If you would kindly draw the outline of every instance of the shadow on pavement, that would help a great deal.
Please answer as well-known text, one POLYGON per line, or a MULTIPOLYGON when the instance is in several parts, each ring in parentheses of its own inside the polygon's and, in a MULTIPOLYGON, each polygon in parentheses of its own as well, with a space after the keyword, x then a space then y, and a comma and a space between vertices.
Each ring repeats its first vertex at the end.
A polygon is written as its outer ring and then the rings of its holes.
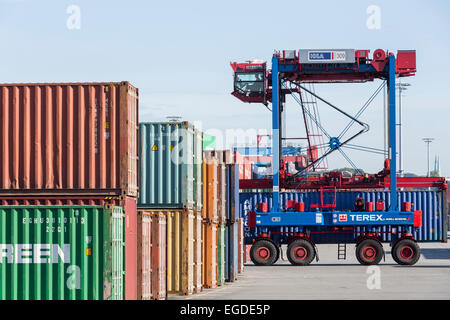
POLYGON ((421 254, 427 259, 450 259, 450 249, 434 248, 422 248, 421 250, 421 254))

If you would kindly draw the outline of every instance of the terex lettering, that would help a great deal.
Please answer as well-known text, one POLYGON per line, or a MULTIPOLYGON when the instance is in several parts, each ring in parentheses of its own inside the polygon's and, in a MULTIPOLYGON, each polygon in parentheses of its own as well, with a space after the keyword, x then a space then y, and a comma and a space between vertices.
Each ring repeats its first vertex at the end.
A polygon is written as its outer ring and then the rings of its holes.
POLYGON ((349 214, 351 221, 383 221, 383 219, 382 215, 378 215, 360 214, 349 214))

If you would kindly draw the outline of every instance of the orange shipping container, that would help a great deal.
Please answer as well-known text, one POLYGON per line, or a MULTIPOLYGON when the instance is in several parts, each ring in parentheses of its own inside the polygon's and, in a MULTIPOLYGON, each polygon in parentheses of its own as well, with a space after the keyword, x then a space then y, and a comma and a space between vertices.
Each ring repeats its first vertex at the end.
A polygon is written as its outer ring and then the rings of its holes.
POLYGON ((209 223, 202 223, 203 235, 203 276, 202 274, 203 282, 203 287, 208 288, 213 288, 217 287, 217 280, 216 276, 217 270, 217 224, 209 223))
POLYGON ((203 195, 203 218, 213 223, 217 223, 219 221, 218 194, 218 162, 217 158, 205 158, 204 156, 203 160, 204 164, 203 185, 204 194, 203 195))
POLYGON ((137 173, 138 97, 138 89, 126 82, 99 83, 0 84, 0 193, 8 194, 72 193, 122 195, 137 197, 138 193, 137 173))

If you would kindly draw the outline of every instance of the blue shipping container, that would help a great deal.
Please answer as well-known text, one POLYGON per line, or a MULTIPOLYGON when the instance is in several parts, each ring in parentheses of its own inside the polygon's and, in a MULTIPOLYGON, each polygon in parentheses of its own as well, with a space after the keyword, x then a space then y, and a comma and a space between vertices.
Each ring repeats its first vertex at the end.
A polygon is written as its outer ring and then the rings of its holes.
POLYGON ((238 210, 239 206, 239 176, 238 165, 234 164, 227 164, 226 167, 226 186, 227 190, 226 195, 226 204, 227 202, 226 211, 226 219, 232 223, 236 221, 241 218, 240 213, 243 211, 238 210))
POLYGON ((230 224, 227 224, 226 228, 225 237, 226 246, 225 251, 225 280, 228 282, 232 282, 237 279, 238 269, 238 223, 234 223, 230 224))
MULTIPOLYGON (((409 231, 413 234, 416 240, 420 242, 447 242, 447 231, 446 196, 445 192, 439 191, 399 191, 399 196, 398 203, 400 209, 403 202, 412 202, 412 210, 422 210, 422 226, 416 231, 411 227, 409 231)), ((253 237, 261 232, 261 228, 257 228, 252 230, 248 227, 247 215, 248 211, 255 211, 257 203, 267 202, 269 211, 272 206, 272 193, 240 193, 240 201, 239 208, 244 217, 244 235, 246 244, 251 244, 253 237)), ((349 211, 354 209, 354 205, 356 197, 361 197, 366 201, 375 202, 380 199, 385 202, 386 209, 390 205, 390 195, 389 191, 342 191, 336 193, 336 210, 342 210, 349 211)), ((287 200, 294 200, 305 203, 305 211, 309 210, 311 204, 316 204, 320 203, 320 192, 287 192, 280 194, 280 206, 286 206, 287 200)), ((317 233, 311 235, 314 243, 328 243, 351 242, 355 240, 356 235, 352 233, 348 234, 341 234, 317 233)), ((382 232, 382 241, 391 241, 390 227, 381 227, 378 231, 382 232)), ((282 227, 280 232, 296 232, 299 230, 295 227, 282 227)), ((365 231, 365 227, 356 227, 355 232, 365 231)), ((317 228, 317 231, 324 231, 324 228, 317 228)))

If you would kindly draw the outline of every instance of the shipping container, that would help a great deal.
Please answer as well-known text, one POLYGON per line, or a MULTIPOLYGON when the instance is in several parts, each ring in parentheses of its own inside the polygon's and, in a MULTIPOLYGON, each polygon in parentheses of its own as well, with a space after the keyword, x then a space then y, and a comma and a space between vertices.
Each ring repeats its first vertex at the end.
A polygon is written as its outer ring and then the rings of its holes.
POLYGON ((226 183, 226 219, 231 222, 235 222, 240 218, 239 205, 239 178, 238 165, 234 164, 228 164, 226 167, 227 180, 226 183))
POLYGON ((225 260, 225 280, 228 282, 232 282, 236 280, 238 272, 239 252, 239 235, 238 231, 239 223, 235 222, 236 223, 229 223, 226 225, 225 240, 225 253, 226 251, 225 260))
POLYGON ((244 245, 245 247, 244 236, 244 218, 240 218, 237 223, 238 225, 238 273, 243 273, 244 271, 244 261, 245 263, 244 256, 245 250, 244 245))
POLYGON ((137 264, 138 269, 137 278, 137 300, 150 300, 152 297, 152 212, 138 211, 137 230, 138 247, 137 264))
POLYGON ((63 195, 68 193, 124 195, 137 197, 138 193, 137 179, 138 167, 137 148, 138 90, 127 82, 109 82, 107 83, 45 83, 23 84, 0 84, 0 193, 6 195, 59 193, 63 195))
MULTIPOLYGON (((413 210, 422 210, 422 226, 416 230, 409 228, 408 232, 412 233, 416 240, 420 242, 447 242, 447 222, 444 205, 446 202, 446 193, 442 191, 431 191, 418 190, 414 191, 399 191, 398 206, 402 208, 402 202, 411 202, 413 210)), ((385 208, 388 208, 390 204, 390 195, 389 191, 339 191, 336 195, 336 210, 350 211, 354 209, 354 205, 356 197, 361 197, 366 201, 377 202, 379 199, 385 203, 385 208)), ((240 209, 247 219, 247 212, 255 210, 257 203, 266 202, 270 212, 272 204, 272 193, 240 193, 240 209)), ((311 205, 320 203, 320 192, 286 192, 280 194, 280 206, 286 207, 287 200, 294 200, 305 203, 305 210, 309 210, 311 205)), ((320 233, 312 234, 312 238, 315 243, 328 243, 349 242, 354 241, 357 234, 364 231, 364 227, 357 227, 354 234, 343 234, 339 235, 324 233, 320 233)), ((245 243, 250 244, 254 235, 253 231, 260 232, 255 229, 248 229, 247 220, 245 222, 245 243)), ((391 241, 390 227, 386 226, 379 230, 382 234, 382 241, 391 241)), ((296 227, 282 227, 279 232, 297 232, 296 227)), ((330 200, 334 199, 334 191, 330 200)), ((323 198, 328 198, 325 194, 323 198)))
POLYGON ((203 188, 204 192, 203 199, 204 199, 203 214, 204 219, 205 219, 212 223, 219 223, 219 199, 218 166, 218 162, 217 158, 208 158, 204 157, 204 163, 203 188))
POLYGON ((187 122, 160 122, 156 123, 139 123, 139 157, 140 161, 139 174, 139 185, 140 189, 138 203, 138 208, 167 208, 180 209, 186 207, 192 210, 201 211, 202 205, 202 197, 199 193, 202 189, 201 185, 202 181, 200 177, 201 172, 193 169, 201 166, 202 161, 201 148, 202 134, 187 122))
POLYGON ((138 258, 137 249, 137 235, 138 231, 137 226, 137 202, 136 198, 129 197, 125 197, 120 200, 120 202, 123 206, 125 215, 125 276, 125 300, 137 300, 137 286, 138 288, 137 279, 137 256, 138 258))
POLYGON ((202 211, 203 205, 203 151, 202 147, 203 139, 203 133, 195 129, 194 134, 194 158, 195 160, 193 166, 194 170, 193 174, 194 184, 194 202, 195 206, 194 210, 200 212, 202 211))
POLYGON ((123 208, 116 206, 0 206, 0 248, 2 253, 0 263, 0 300, 122 300, 124 296, 124 219, 123 208))
POLYGON ((65 195, 56 195, 51 195, 7 196, 0 196, 0 204, 4 206, 7 205, 50 205, 54 206, 65 205, 76 205, 80 206, 91 205, 100 206, 113 205, 122 207, 125 215, 125 233, 124 237, 125 241, 125 300, 137 300, 137 216, 136 199, 131 197, 117 196, 90 196, 77 194, 65 195))
POLYGON ((204 132, 203 137, 203 150, 215 150, 216 148, 216 137, 211 135, 205 134, 204 132))
POLYGON ((221 225, 222 224, 226 222, 227 198, 227 176, 226 165, 222 163, 218 165, 218 205, 217 203, 218 209, 218 221, 221 225))
POLYGON ((166 272, 166 243, 167 217, 164 212, 150 211, 138 211, 138 257, 137 261, 138 267, 138 274, 137 300, 149 300, 151 299, 162 300, 167 298, 166 284, 167 279, 166 272))
POLYGON ((226 229, 224 224, 219 224, 217 228, 217 276, 216 274, 217 281, 217 285, 223 285, 225 281, 225 233, 226 229))
POLYGON ((196 212, 195 216, 194 225, 194 292, 197 293, 202 291, 202 244, 203 240, 202 235, 202 216, 201 212, 196 212))
POLYGON ((247 263, 251 263, 250 253, 251 245, 244 245, 244 264, 247 263))
POLYGON ((202 224, 203 240, 203 250, 202 261, 203 271, 202 276, 203 288, 213 288, 217 287, 217 224, 207 222, 202 224))
POLYGON ((194 261, 195 235, 194 228, 196 212, 187 209, 175 210, 171 209, 161 210, 157 211, 164 212, 167 216, 167 290, 169 294, 179 294, 188 295, 194 293, 194 261))

